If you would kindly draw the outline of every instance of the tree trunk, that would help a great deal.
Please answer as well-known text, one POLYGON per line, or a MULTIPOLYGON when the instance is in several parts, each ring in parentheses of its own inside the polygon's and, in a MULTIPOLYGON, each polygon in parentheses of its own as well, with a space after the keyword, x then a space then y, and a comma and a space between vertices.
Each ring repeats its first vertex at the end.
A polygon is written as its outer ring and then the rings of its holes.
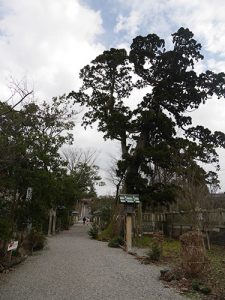
POLYGON ((136 193, 135 187, 136 183, 136 179, 138 175, 139 169, 142 162, 142 158, 140 155, 141 150, 142 150, 145 148, 147 140, 147 133, 145 132, 143 133, 141 133, 139 138, 137 142, 137 144, 132 157, 132 161, 130 161, 130 163, 127 169, 125 181, 125 187, 126 193, 136 193))

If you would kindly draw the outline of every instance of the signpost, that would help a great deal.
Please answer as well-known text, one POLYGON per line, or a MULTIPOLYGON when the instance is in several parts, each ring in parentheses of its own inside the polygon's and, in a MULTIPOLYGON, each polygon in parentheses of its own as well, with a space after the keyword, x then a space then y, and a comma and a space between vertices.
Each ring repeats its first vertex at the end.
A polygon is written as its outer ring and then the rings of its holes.
POLYGON ((126 238, 125 236, 126 242, 126 248, 127 252, 131 251, 132 247, 132 214, 134 214, 135 210, 135 204, 136 204, 140 203, 139 196, 140 195, 126 194, 122 194, 119 196, 120 202, 124 204, 124 209, 126 216, 126 238))
POLYGON ((9 251, 16 250, 18 246, 18 241, 13 241, 8 244, 8 247, 7 251, 9 251))
POLYGON ((140 203, 139 196, 140 195, 134 194, 121 194, 119 195, 120 201, 121 203, 132 204, 140 203))
POLYGON ((30 201, 32 197, 32 187, 28 187, 27 190, 26 197, 26 201, 30 201))
POLYGON ((11 261, 12 255, 12 251, 17 249, 18 245, 18 241, 12 241, 10 242, 9 242, 7 250, 9 252, 8 255, 8 259, 10 263, 11 261))

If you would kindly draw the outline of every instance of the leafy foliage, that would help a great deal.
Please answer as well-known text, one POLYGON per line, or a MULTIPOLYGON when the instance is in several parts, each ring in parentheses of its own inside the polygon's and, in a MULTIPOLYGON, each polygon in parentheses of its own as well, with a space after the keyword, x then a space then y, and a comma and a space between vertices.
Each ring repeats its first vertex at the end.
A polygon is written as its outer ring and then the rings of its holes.
POLYGON ((88 232, 89 236, 93 239, 97 239, 98 237, 99 231, 98 227, 96 223, 93 223, 92 226, 88 232))
POLYGON ((101 222, 100 227, 101 225, 101 229, 105 229, 108 225, 110 222, 112 215, 112 209, 115 201, 114 197, 108 196, 101 196, 96 198, 92 201, 91 208, 92 214, 97 216, 100 217, 101 222))
MULTIPOLYGON (((79 103, 87 108, 83 118, 83 125, 87 126, 97 122, 99 131, 103 132, 105 139, 118 140, 121 144, 122 157, 118 162, 117 175, 123 183, 123 192, 140 194, 146 205, 157 203, 166 205, 175 199, 176 191, 178 185, 175 178, 185 178, 185 170, 197 162, 212 163, 218 168, 218 156, 215 147, 225 147, 225 134, 218 131, 214 133, 200 125, 192 126, 192 119, 189 112, 207 101, 209 97, 215 96, 219 99, 225 95, 225 74, 212 72, 208 70, 199 74, 194 69, 197 62, 203 59, 201 52, 201 45, 195 40, 192 32, 188 29, 181 28, 172 35, 172 48, 166 49, 165 41, 154 34, 136 37, 131 44, 129 53, 124 49, 112 49, 105 51, 81 70, 80 75, 83 82, 81 89, 77 92, 72 91, 67 97, 74 99, 74 103, 79 103), (138 102, 137 107, 127 104, 131 99, 133 94, 138 102), (137 92, 142 89, 142 93, 137 92)), ((210 177, 205 171, 204 178, 210 184, 210 177)))
POLYGON ((28 240, 30 244, 31 251, 35 251, 42 250, 44 247, 46 243, 46 238, 43 233, 39 232, 35 230, 32 230, 28 236, 28 240))
POLYGON ((153 243, 152 246, 151 250, 148 253, 149 258, 153 261, 159 261, 162 254, 162 250, 161 246, 157 243, 153 243))
POLYGON ((124 242, 124 241, 122 237, 120 236, 116 236, 118 237, 115 237, 109 241, 108 246, 112 248, 118 248, 125 243, 124 242))
POLYGON ((73 148, 69 148, 63 151, 63 156, 67 164, 68 180, 72 180, 73 187, 77 192, 75 197, 79 199, 82 197, 86 198, 91 197, 96 197, 95 186, 101 179, 98 173, 99 167, 95 163, 95 152, 90 150, 85 151, 81 149, 73 148))
POLYGON ((4 241, 5 240, 9 240, 11 237, 12 233, 10 229, 10 225, 11 225, 8 221, 4 219, 0 219, 0 240, 4 241))
POLYGON ((98 167, 92 164, 88 161, 80 160, 75 164, 72 170, 68 169, 69 162, 66 158, 60 154, 61 147, 66 144, 72 144, 73 140, 73 136, 71 132, 75 124, 73 119, 75 114, 71 101, 64 96, 53 98, 51 103, 43 102, 41 105, 33 102, 24 103, 18 111, 6 103, 0 101, 0 216, 3 218, 7 228, 1 234, 4 239, 8 239, 9 232, 26 229, 27 225, 32 223, 33 228, 39 231, 47 232, 49 208, 59 209, 57 213, 60 219, 62 228, 69 228, 69 223, 68 215, 70 211, 74 209, 75 201, 83 197, 96 195, 94 185, 96 181, 101 179, 98 175, 98 167), (27 193, 28 186, 32 188, 32 196, 28 198, 27 193))

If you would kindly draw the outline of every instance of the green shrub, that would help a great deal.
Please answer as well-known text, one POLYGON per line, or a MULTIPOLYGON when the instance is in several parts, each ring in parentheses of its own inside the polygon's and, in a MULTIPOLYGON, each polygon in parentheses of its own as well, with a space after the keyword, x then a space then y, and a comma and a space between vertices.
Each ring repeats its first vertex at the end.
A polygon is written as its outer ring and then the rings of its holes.
POLYGON ((142 248, 149 248, 151 245, 153 241, 152 238, 153 237, 145 236, 144 235, 140 237, 135 237, 133 240, 133 244, 135 247, 142 248))
POLYGON ((61 218, 61 229, 64 230, 69 230, 70 224, 69 216, 66 214, 67 215, 63 215, 61 218))
POLYGON ((122 237, 121 236, 117 236, 119 237, 116 237, 109 241, 108 246, 114 248, 118 248, 119 246, 124 244, 124 241, 122 237))
POLYGON ((44 247, 46 243, 46 238, 44 234, 35 230, 32 230, 28 236, 28 240, 30 245, 30 250, 33 251, 42 250, 44 247))
POLYGON ((11 224, 6 220, 2 218, 0 218, 0 240, 5 241, 11 240, 10 239, 12 234, 11 229, 11 224))
POLYGON ((205 286, 203 286, 201 282, 198 280, 194 279, 192 282, 192 289, 196 291, 200 292, 206 295, 210 294, 211 293, 211 289, 209 287, 205 286))
POLYGON ((104 230, 109 225, 111 217, 112 211, 111 205, 108 204, 104 206, 99 209, 100 211, 99 215, 101 220, 101 229, 104 230))
POLYGON ((200 292, 206 295, 210 294, 211 293, 211 289, 208 287, 201 287, 200 290, 200 292))
POLYGON ((88 232, 89 236, 93 239, 97 239, 98 237, 98 230, 99 232, 98 227, 94 222, 92 225, 92 226, 88 232))
POLYGON ((159 261, 162 254, 162 245, 161 247, 160 243, 153 243, 151 249, 147 254, 152 261, 159 261))
POLYGON ((194 278, 191 285, 193 290, 195 291, 199 291, 201 286, 201 282, 199 280, 195 279, 194 278))
POLYGON ((199 291, 200 290, 201 282, 200 284, 199 280, 193 280, 192 283, 192 289, 196 291, 199 291))

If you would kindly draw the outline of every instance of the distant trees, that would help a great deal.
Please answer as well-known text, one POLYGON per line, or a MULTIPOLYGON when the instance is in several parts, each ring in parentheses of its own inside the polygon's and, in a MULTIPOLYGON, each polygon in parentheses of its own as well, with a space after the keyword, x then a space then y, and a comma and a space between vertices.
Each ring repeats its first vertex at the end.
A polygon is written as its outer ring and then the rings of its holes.
MULTIPOLYGON (((201 46, 193 37, 193 33, 188 29, 181 28, 171 36, 173 45, 169 50, 165 46, 165 41, 155 34, 150 34, 146 36, 137 36, 132 42, 129 53, 124 49, 112 49, 105 51, 97 57, 80 71, 80 77, 83 83, 81 89, 77 92, 73 91, 67 96, 86 108, 82 123, 85 127, 97 122, 98 130, 104 133, 104 138, 120 141, 122 154, 117 166, 117 176, 121 179, 123 192, 140 194, 142 200, 146 205, 150 203, 166 205, 175 199, 177 188, 177 176, 185 177, 185 170, 198 162, 209 163, 218 166, 218 156, 215 148, 225 146, 225 134, 221 132, 212 132, 200 125, 192 126, 191 110, 196 109, 214 95, 218 98, 225 97, 225 74, 212 72, 208 70, 199 74, 195 71, 195 63, 204 58, 201 52, 201 46)), ((209 175, 205 173, 205 178, 210 179, 209 175)))
POLYGON ((115 204, 114 197, 110 196, 101 196, 97 198, 94 198, 91 204, 91 211, 94 217, 100 221, 98 222, 97 220, 98 225, 100 225, 101 229, 105 229, 107 227, 111 220, 113 209, 115 204))
MULTIPOLYGON (((79 191, 80 195, 77 195, 79 199, 82 197, 86 198, 89 197, 96 197, 95 185, 101 181, 101 177, 99 175, 99 167, 95 164, 96 156, 96 152, 90 149, 86 149, 86 150, 78 148, 70 147, 62 151, 62 155, 67 165, 68 174, 69 178, 73 181, 73 185, 76 190, 79 191)), ((103 182, 100 183, 104 184, 103 182)))

